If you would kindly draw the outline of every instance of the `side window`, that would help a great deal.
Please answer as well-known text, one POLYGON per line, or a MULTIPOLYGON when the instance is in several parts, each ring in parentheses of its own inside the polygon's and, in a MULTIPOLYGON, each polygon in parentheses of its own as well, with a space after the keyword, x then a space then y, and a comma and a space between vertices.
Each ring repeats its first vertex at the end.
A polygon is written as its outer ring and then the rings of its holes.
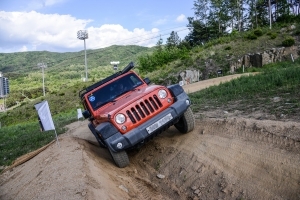
POLYGON ((135 76, 131 75, 130 78, 133 83, 133 84, 135 87, 141 85, 142 83, 140 79, 139 79, 135 76))

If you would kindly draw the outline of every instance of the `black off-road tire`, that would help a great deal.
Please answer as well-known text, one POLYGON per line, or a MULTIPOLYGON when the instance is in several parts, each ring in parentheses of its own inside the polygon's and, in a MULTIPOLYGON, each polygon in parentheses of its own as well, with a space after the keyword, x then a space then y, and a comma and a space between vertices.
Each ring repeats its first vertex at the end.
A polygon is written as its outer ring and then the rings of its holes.
POLYGON ((127 152, 125 150, 123 151, 118 152, 114 152, 108 148, 109 151, 115 163, 119 168, 123 168, 129 165, 130 162, 129 159, 127 152))
POLYGON ((185 113, 183 115, 176 124, 173 125, 177 128, 178 132, 179 131, 182 133, 187 133, 193 130, 195 125, 195 119, 192 111, 190 107, 185 111, 185 113))

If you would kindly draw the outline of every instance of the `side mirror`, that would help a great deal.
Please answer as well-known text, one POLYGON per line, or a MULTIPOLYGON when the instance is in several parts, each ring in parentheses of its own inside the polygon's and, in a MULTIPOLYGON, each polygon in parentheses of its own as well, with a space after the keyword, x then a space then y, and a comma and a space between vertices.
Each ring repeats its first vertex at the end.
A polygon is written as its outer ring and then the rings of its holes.
POLYGON ((146 78, 144 78, 145 83, 148 85, 152 82, 150 80, 147 76, 146 78))
POLYGON ((82 114, 84 117, 86 119, 90 117, 91 117, 91 115, 89 111, 88 110, 84 110, 82 113, 82 114))

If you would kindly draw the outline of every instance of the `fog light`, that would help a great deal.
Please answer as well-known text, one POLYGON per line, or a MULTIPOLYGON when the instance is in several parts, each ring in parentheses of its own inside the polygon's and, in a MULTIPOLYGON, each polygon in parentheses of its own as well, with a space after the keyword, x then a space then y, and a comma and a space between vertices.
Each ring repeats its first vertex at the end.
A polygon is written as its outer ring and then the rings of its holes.
POLYGON ((117 143, 117 148, 121 149, 123 145, 121 144, 123 143, 117 143))
POLYGON ((126 126, 122 126, 121 128, 124 132, 125 130, 126 132, 127 128, 126 126))
POLYGON ((171 103, 171 99, 169 97, 167 101, 169 102, 167 103, 171 103))
POLYGON ((188 105, 190 105, 190 102, 188 98, 186 101, 187 106, 188 105))

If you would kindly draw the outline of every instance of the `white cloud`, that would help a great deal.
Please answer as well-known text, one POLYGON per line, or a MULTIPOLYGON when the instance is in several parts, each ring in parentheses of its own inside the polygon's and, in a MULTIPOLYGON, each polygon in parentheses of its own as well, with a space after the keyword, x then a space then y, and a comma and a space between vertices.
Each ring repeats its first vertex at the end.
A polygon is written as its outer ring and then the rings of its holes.
POLYGON ((113 45, 129 45, 131 44, 150 47, 156 44, 156 39, 150 39, 159 35, 158 32, 159 30, 155 28, 150 31, 147 31, 143 29, 137 28, 135 28, 132 32, 118 24, 106 24, 99 27, 92 27, 88 28, 89 36, 89 38, 87 42, 89 48, 101 48, 113 45))
POLYGON ((186 18, 184 14, 182 14, 180 15, 176 18, 177 23, 178 22, 183 22, 187 19, 186 18))
POLYGON ((25 45, 23 46, 19 49, 20 52, 24 52, 28 51, 27 47, 25 45))
POLYGON ((84 28, 89 21, 90 20, 78 20, 71 16, 67 15, 59 15, 55 14, 47 15, 42 14, 32 11, 33 12, 24 13, 18 12, 6 13, 7 20, 3 21, 0 15, 0 18, 2 26, 0 27, 2 34, 4 31, 9 38, 6 38, 8 42, 15 41, 19 41, 19 44, 22 45, 22 43, 28 43, 38 48, 40 44, 52 46, 63 46, 67 48, 74 46, 74 42, 77 43, 76 38, 76 34, 77 30, 84 28))
POLYGON ((29 51, 39 50, 56 51, 77 51, 82 49, 83 44, 77 37, 77 30, 88 30, 89 36, 87 40, 87 49, 101 48, 115 44, 125 45, 130 44, 134 44, 144 46, 152 46, 156 44, 157 39, 149 39, 158 35, 158 29, 154 29, 147 31, 143 29, 137 28, 131 31, 117 24, 106 24, 99 27, 88 27, 88 25, 92 20, 77 19, 69 15, 47 14, 42 14, 34 11, 28 12, 10 12, 0 11, 0 30, 1 34, 0 41, 1 46, 0 49, 2 52, 29 51))

